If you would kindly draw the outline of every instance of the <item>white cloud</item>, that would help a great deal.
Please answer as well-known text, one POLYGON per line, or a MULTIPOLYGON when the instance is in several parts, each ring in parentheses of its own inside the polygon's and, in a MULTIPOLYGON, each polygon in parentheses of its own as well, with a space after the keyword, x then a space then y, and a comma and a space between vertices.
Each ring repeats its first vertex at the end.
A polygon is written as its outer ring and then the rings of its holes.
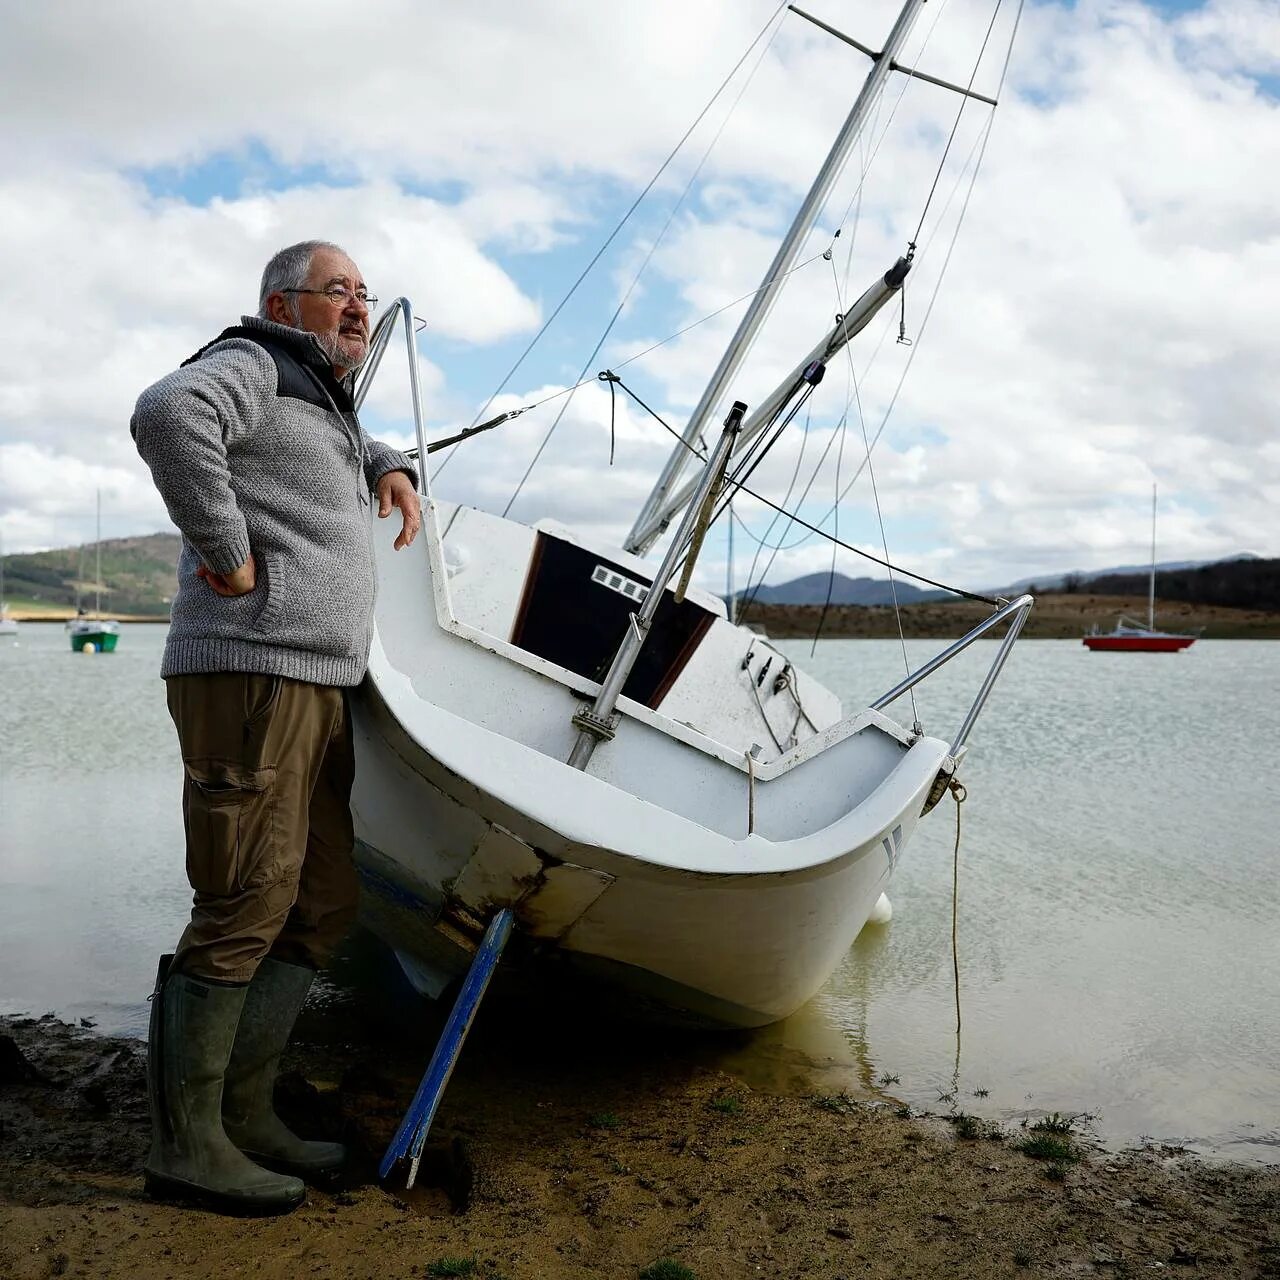
MULTIPOLYGON (((0 348, 0 509, 9 546, 68 540, 17 474, 96 484, 86 467, 115 469, 146 491, 124 427, 136 391, 245 310, 269 250, 316 230, 352 245, 379 292, 407 292, 431 321, 425 348, 433 436, 470 422, 478 394, 450 361, 506 337, 522 344, 772 11, 773 4, 704 0, 585 10, 575 3, 387 4, 363 7, 226 4, 215 10, 79 3, 16 8, 0 56, 0 223, 8 251, 5 294, 22 323, 0 348), (304 184, 277 191, 278 173, 201 208, 149 195, 132 171, 151 165, 191 166, 228 151, 256 170, 262 153, 303 168, 304 184), (554 251, 565 278, 551 282, 535 260, 554 251)), ((966 110, 906 294, 915 358, 876 461, 893 556, 975 586, 1031 573, 1143 559, 1150 479, 1162 487, 1161 549, 1172 558, 1279 551, 1272 512, 1280 486, 1280 455, 1269 445, 1280 383, 1270 351, 1280 253, 1280 112, 1259 80, 1280 68, 1280 10, 1263 0, 1222 0, 1173 16, 1127 0, 1028 7, 983 170, 924 338, 919 331, 965 192, 952 184, 974 148, 984 109, 966 110)), ((629 316, 600 362, 630 355, 754 287, 864 73, 859 54, 789 15, 642 287, 648 323, 629 316)), ((548 513, 620 537, 668 449, 667 437, 620 396, 617 463, 607 468, 608 393, 583 387, 513 512, 530 519, 548 513)), ((913 232, 957 103, 942 90, 894 82, 870 139, 892 118, 863 197, 847 287, 852 296, 891 263, 913 232)), ((829 265, 817 261, 790 282, 733 393, 755 403, 828 326, 836 305, 829 265)), ((642 395, 680 426, 737 322, 740 307, 700 326, 624 371, 642 395)), ((501 509, 549 424, 554 403, 462 448, 439 488, 501 509)), ((964 82, 990 10, 957 2, 924 15, 904 61, 964 82)), ((897 317, 886 313, 854 345, 867 424, 878 426, 911 351, 894 343, 897 317)), ((509 404, 533 401, 573 376, 598 334, 578 318, 512 384, 509 404)), ((833 4, 823 18, 871 44, 888 28, 896 3, 833 4)), ((835 363, 814 406, 813 461, 844 404, 847 366, 835 363)), ((865 478, 853 492, 841 533, 874 551, 879 540, 865 478)), ((597 320, 602 325, 643 252, 625 234, 603 268, 615 287, 597 320)), ((793 434, 757 475, 764 492, 783 493, 800 445, 793 434)), ((830 549, 816 542, 779 554, 773 577, 825 567, 830 549)), ((403 440, 403 390, 379 385, 369 408, 403 440)), ((856 160, 839 184, 821 226, 829 236, 854 191, 856 160)), ((834 449, 813 488, 817 515, 834 486, 834 449)), ((1002 27, 976 83, 995 89, 1002 27)), ((669 207, 691 160, 662 184, 655 209, 669 207)), ((708 547, 707 581, 720 582, 719 546, 708 547)), ((839 267, 856 232, 850 220, 836 248, 839 267)), ((855 416, 844 463, 862 448, 855 416)), ((842 551, 843 571, 868 572, 842 551)))

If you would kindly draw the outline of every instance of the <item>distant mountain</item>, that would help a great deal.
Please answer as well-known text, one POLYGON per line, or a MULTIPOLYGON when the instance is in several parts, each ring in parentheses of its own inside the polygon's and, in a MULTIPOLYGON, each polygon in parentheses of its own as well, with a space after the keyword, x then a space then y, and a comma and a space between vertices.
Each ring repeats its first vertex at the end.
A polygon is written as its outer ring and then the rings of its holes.
POLYGON ((892 585, 888 579, 875 579, 867 577, 851 578, 839 573, 821 572, 807 575, 775 586, 765 586, 736 594, 740 601, 746 596, 761 604, 777 605, 823 605, 827 600, 829 582, 831 586, 831 605, 893 605, 895 590, 898 603, 919 603, 939 597, 937 592, 927 592, 901 580, 892 585))
POLYGON ((160 533, 147 536, 103 540, 101 544, 101 582, 95 582, 96 557, 94 544, 5 557, 5 594, 15 614, 66 613, 74 611, 78 599, 86 609, 93 609, 96 592, 104 612, 132 616, 165 617, 177 585, 176 571, 181 542, 177 534, 160 533))

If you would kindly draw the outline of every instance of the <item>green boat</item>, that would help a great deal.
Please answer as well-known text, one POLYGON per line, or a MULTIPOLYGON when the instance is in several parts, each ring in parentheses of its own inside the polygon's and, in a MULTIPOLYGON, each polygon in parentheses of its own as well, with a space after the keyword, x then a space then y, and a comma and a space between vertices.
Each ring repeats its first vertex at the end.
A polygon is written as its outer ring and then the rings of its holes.
POLYGON ((89 619, 78 619, 68 623, 72 650, 78 652, 88 650, 92 652, 114 652, 119 638, 119 623, 113 620, 89 619))
MULTIPOLYGON (((95 608, 93 617, 86 616, 79 608, 80 590, 79 580, 83 575, 83 569, 78 576, 76 594, 78 616, 66 623, 73 652, 114 652, 119 639, 120 624, 114 620, 103 619, 100 615, 101 575, 101 495, 97 493, 96 516, 95 565, 95 608)), ((83 546, 80 559, 83 565, 83 546)))

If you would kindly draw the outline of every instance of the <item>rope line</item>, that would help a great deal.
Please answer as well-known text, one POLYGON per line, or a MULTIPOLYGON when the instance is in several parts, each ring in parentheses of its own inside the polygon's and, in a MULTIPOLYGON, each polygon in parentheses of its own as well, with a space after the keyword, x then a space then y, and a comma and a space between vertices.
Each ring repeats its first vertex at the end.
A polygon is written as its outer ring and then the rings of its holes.
MULTIPOLYGON (((965 109, 971 100, 967 95, 962 97, 960 105, 922 212, 912 244, 918 240, 931 202, 939 181, 965 109)), ((997 0, 992 16, 966 86, 966 90, 971 90, 1004 0, 997 0)))
MULTIPOLYGON (((699 159, 678 199, 670 210, 660 231, 649 247, 645 256, 582 368, 577 382, 545 434, 503 511, 504 517, 508 514, 567 411, 574 392, 582 383, 587 370, 591 368, 657 251, 661 245, 715 147, 773 44, 782 24, 778 24, 744 81, 724 118, 699 159)), ((717 98, 768 28, 768 23, 716 93, 717 98)), ((699 117, 681 141, 680 147, 703 117, 699 117)), ((647 187, 637 199, 634 209, 647 193, 647 187)), ((611 446, 610 466, 614 460, 611 446)))
MULTIPOLYGON (((823 538, 832 539, 841 547, 869 561, 891 569, 907 577, 967 599, 1000 607, 1007 602, 994 597, 969 591, 931 579, 899 566, 892 564, 839 539, 833 539, 831 534, 809 523, 794 513, 787 510, 732 477, 726 477, 725 483, 823 538)), ((705 457, 696 449, 683 440, 682 436, 663 419, 635 396, 625 383, 619 380, 617 385, 645 408, 667 432, 680 441, 685 448, 705 462, 705 457)))
POLYGON ((956 804, 956 835, 953 853, 952 934, 952 951, 957 1043, 957 1056, 962 1023, 961 1012, 958 937, 958 868, 961 832, 961 805, 967 797, 967 792, 964 786, 953 777, 948 785, 956 804))
MULTIPOLYGON (((707 114, 754 49, 785 8, 786 0, 782 1, 671 151, 632 203, 626 212, 520 355, 473 420, 477 422, 485 415, 495 399, 499 396, 530 353, 629 220, 707 114)), ((447 457, 437 470, 437 476, 448 462, 447 457)))
MULTIPOLYGON (((848 360, 849 374, 853 387, 864 446, 866 464, 886 563, 889 559, 887 536, 872 459, 871 448, 867 435, 866 423, 862 408, 859 389, 854 372, 851 352, 847 344, 845 350, 848 360)), ((898 598, 894 576, 891 569, 888 577, 899 636, 905 675, 910 675, 910 665, 906 649, 900 602, 898 598)), ((838 274, 832 261, 832 276, 838 305, 843 312, 844 307, 838 274)), ((914 723, 919 726, 919 715, 915 698, 915 692, 913 688, 909 690, 914 723)), ((837 467, 836 491, 839 492, 839 461, 837 467)), ((833 549, 832 583, 834 579, 835 553, 833 549)), ((817 636, 813 645, 816 652, 817 636)), ((837 498, 836 507, 838 511, 839 502, 837 498)))

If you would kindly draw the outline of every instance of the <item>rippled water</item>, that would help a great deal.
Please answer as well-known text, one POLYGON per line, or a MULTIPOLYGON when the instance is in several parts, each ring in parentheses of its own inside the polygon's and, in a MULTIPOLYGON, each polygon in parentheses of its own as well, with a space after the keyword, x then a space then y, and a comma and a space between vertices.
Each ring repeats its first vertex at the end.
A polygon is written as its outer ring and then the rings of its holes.
MULTIPOLYGON (((955 805, 948 798, 922 823, 897 868, 892 924, 867 928, 824 992, 794 1019, 726 1048, 726 1064, 759 1081, 803 1087, 875 1086, 913 1105, 945 1110, 942 1093, 973 1114, 1010 1119, 1048 1110, 1090 1112, 1102 1137, 1126 1144, 1146 1136, 1233 1158, 1280 1161, 1280 812, 1274 780, 1280 733, 1271 709, 1280 683, 1280 643, 1203 641, 1182 655, 1091 655, 1075 642, 1021 642, 970 741, 959 870, 959 938, 963 1027, 957 1058, 950 930, 955 805)), ((176 745, 157 674, 164 628, 127 625, 115 655, 73 656, 61 627, 26 625, 16 645, 0 639, 0 1009, 93 1017, 104 1031, 140 1032, 156 954, 176 939, 189 899, 182 868, 176 745)), ((890 641, 823 641, 813 659, 799 642, 787 650, 852 705, 883 694, 903 673, 901 648, 890 641)), ((930 679, 920 692, 918 712, 926 730, 948 738, 958 725, 995 646, 984 641, 930 679)), ((931 642, 908 642, 913 667, 937 650, 931 642)))

